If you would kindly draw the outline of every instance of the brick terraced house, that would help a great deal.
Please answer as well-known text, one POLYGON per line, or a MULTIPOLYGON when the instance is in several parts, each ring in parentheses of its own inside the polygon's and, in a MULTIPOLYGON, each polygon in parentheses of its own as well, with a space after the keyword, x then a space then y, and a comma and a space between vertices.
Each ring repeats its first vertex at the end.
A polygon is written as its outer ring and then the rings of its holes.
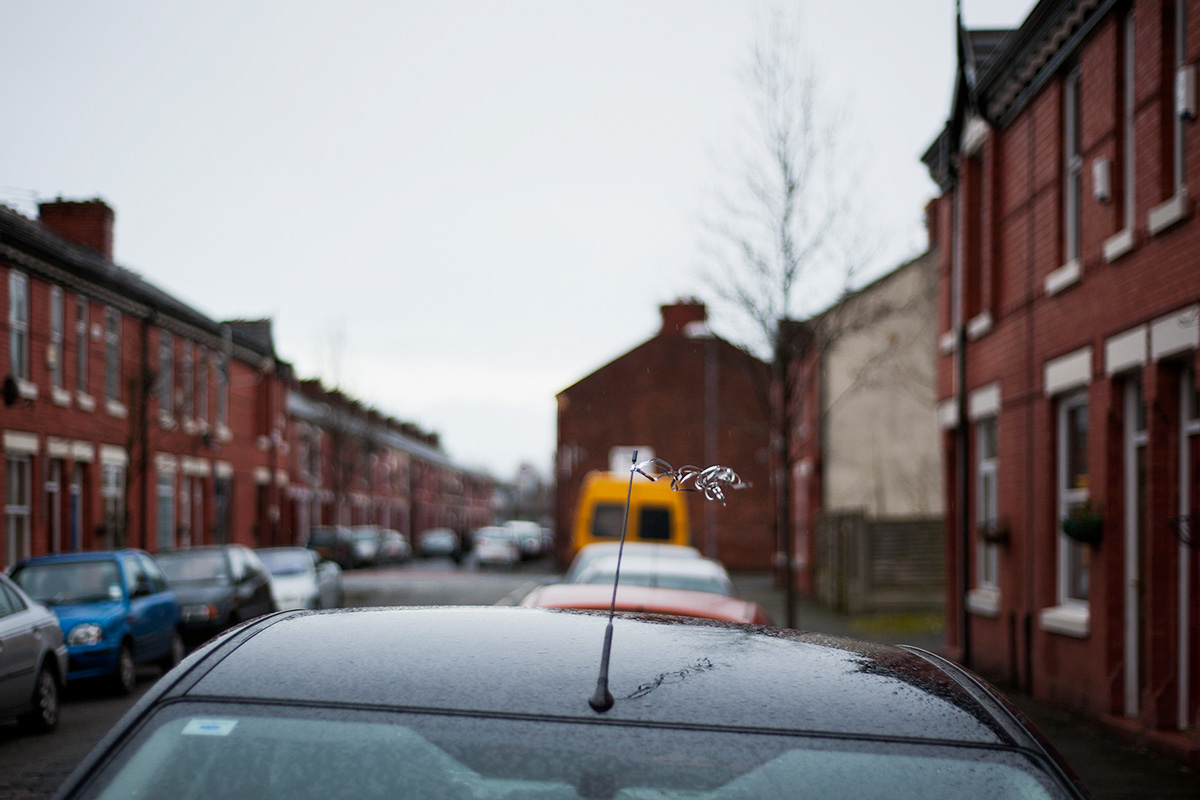
POLYGON ((215 321, 113 262, 113 210, 102 201, 57 201, 40 204, 38 221, 0 205, 0 307, 8 311, 0 330, 2 472, 5 500, 0 567, 35 554, 129 546, 150 550, 222 542, 262 545, 304 543, 311 525, 331 522, 383 524, 411 531, 412 525, 453 520, 476 525, 490 522, 494 480, 454 465, 431 436, 340 396, 337 414, 327 414, 323 395, 308 417, 291 397, 324 392, 295 381, 290 366, 275 355, 270 320, 215 321), (322 459, 300 444, 304 435, 331 443, 343 429, 368 432, 369 445, 344 462, 327 449, 322 459), (320 491, 336 485, 346 488, 340 505, 321 501, 320 491), (450 487, 432 493, 419 487, 450 487))
POLYGON ((1153 741, 1196 763, 1200 678, 1200 412, 1196 398, 1200 338, 1200 128, 1197 124, 1197 63, 1200 59, 1200 3, 1183 0, 1041 0, 1015 31, 959 31, 959 64, 950 120, 923 158, 941 192, 931 212, 939 262, 939 400, 946 482, 949 643, 955 655, 984 673, 1153 741))

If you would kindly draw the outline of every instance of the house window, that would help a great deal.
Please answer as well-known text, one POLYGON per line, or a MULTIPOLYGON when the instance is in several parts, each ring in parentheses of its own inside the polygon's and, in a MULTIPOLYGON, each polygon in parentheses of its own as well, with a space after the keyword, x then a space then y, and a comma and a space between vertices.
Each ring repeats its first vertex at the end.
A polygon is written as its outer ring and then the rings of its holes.
POLYGON ((88 383, 89 338, 88 331, 88 300, 80 294, 76 299, 75 337, 76 343, 76 391, 82 395, 87 395, 88 383))
POLYGON ((228 426, 229 378, 230 360, 227 355, 223 354, 218 357, 216 376, 217 380, 216 415, 216 423, 220 426, 228 426))
POLYGON ((121 464, 107 461, 103 466, 101 492, 104 520, 104 545, 108 547, 118 547, 123 545, 125 520, 125 467, 121 464))
MULTIPOLYGON (((1090 503, 1088 464, 1088 400, 1085 392, 1064 398, 1058 406, 1058 517, 1060 521, 1074 513, 1087 508, 1090 503)), ((1063 603, 1083 603, 1087 601, 1089 585, 1089 557, 1088 546, 1068 538, 1061 530, 1060 524, 1058 539, 1059 573, 1059 600, 1063 603)))
POLYGON ((1125 230, 1132 231, 1135 223, 1135 143, 1134 124, 1135 102, 1135 26, 1133 13, 1131 9, 1125 14, 1123 65, 1124 84, 1123 89, 1123 185, 1123 218, 1125 230))
POLYGON ((167 419, 173 418, 173 403, 172 398, 174 379, 173 337, 167 331, 159 331, 159 372, 158 391, 160 406, 160 414, 167 419))
POLYGON ((1080 146, 1080 71, 1074 68, 1066 77, 1064 100, 1064 263, 1076 261, 1080 255, 1081 202, 1082 192, 1082 169, 1083 163, 1080 146))
POLYGON ((63 293, 61 287, 53 286, 50 292, 50 348, 48 357, 51 388, 61 390, 63 386, 64 307, 63 293))
POLYGON ((29 358, 29 296, 28 277, 21 273, 13 271, 9 273, 9 319, 10 371, 15 379, 30 381, 29 358))
POLYGON ((9 455, 6 459, 6 564, 10 566, 18 561, 31 555, 30 543, 31 479, 31 457, 27 455, 9 455))
POLYGON ((121 325, 121 315, 115 308, 107 307, 105 311, 105 398, 112 401, 119 401, 121 397, 120 383, 121 375, 120 329, 121 325))
POLYGON ((173 471, 165 470, 159 470, 157 484, 157 545, 160 550, 169 549, 175 547, 175 475, 173 471))
POLYGON ((207 421, 208 417, 209 391, 209 372, 211 368, 211 356, 204 348, 200 348, 197 363, 198 374, 197 379, 196 404, 196 419, 200 421, 207 421))
MULTIPOLYGON (((981 532, 996 531, 998 523, 998 495, 997 472, 998 468, 997 445, 997 422, 995 416, 979 420, 976 424, 977 446, 977 487, 976 508, 977 530, 981 532)), ((998 544, 985 542, 981 539, 978 551, 978 587, 992 589, 998 587, 998 544)))
POLYGON ((195 377, 194 372, 195 368, 194 359, 194 346, 191 341, 185 340, 182 343, 181 366, 182 396, 181 409, 182 416, 186 419, 194 418, 195 414, 194 405, 194 383, 195 377))
MULTIPOLYGON (((1185 150, 1184 119, 1171 102, 1172 118, 1172 169, 1174 193, 1177 195, 1185 189, 1185 150)), ((1186 65, 1186 0, 1174 0, 1174 23, 1172 33, 1173 55, 1175 74, 1180 74, 1186 65)))

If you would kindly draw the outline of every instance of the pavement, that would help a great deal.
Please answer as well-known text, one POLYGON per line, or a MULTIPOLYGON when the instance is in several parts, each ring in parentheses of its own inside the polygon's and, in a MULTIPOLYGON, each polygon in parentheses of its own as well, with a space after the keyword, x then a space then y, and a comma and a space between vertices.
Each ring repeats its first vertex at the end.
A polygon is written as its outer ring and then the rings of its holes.
MULTIPOLYGON (((1138 742, 1127 740, 1100 723, 1053 707, 1021 693, 1007 692, 1007 696, 1039 729, 1075 771, 1097 800, 1145 800, 1185 798, 1196 800, 1200 797, 1200 774, 1187 769, 1178 762, 1138 742)), ((908 644, 939 653, 944 643, 941 617, 936 614, 875 614, 849 615, 836 613, 807 598, 798 598, 796 608, 797 628, 814 632, 891 644, 908 644)), ((762 605, 777 624, 783 624, 785 607, 783 591, 775 586, 769 574, 733 575, 739 595, 762 605)))

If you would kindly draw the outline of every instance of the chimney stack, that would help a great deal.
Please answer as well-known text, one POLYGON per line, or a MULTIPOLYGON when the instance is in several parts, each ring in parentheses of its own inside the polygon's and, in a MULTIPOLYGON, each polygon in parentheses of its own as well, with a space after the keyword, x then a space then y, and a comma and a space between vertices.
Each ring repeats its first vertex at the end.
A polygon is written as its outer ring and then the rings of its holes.
POLYGON ((114 211, 100 198, 84 201, 65 201, 60 198, 53 201, 39 204, 39 220, 46 228, 71 242, 89 247, 109 261, 113 262, 113 245, 114 211))
POLYGON ((662 326, 659 335, 685 335, 685 328, 692 323, 706 323, 706 309, 705 304, 693 298, 677 300, 674 304, 661 306, 662 326))

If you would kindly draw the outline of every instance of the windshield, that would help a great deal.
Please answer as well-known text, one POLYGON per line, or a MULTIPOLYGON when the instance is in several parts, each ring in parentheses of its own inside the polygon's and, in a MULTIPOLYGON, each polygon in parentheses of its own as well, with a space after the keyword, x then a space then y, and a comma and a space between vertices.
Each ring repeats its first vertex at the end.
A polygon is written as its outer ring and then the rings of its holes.
POLYGON ((159 554, 156 558, 169 582, 177 584, 200 583, 228 583, 230 579, 229 565, 224 553, 216 550, 206 551, 187 551, 159 554))
POLYGON ((122 599, 122 593, 119 569, 114 560, 35 564, 23 566, 13 573, 12 579, 34 599, 48 605, 97 602, 122 599))
POLYGON ((534 798, 541 800, 765 800, 803 796, 826 798, 1061 798, 1034 760, 1012 752, 966 747, 856 741, 623 725, 451 717, 434 714, 391 714, 328 709, 318 714, 293 709, 186 705, 165 708, 93 785, 93 798, 145 797, 178 800, 242 797, 287 799, 340 797, 474 800, 534 798))
POLYGON ((257 552, 262 562, 273 575, 292 575, 312 572, 314 568, 312 558, 307 552, 299 551, 275 551, 261 550, 257 552))

